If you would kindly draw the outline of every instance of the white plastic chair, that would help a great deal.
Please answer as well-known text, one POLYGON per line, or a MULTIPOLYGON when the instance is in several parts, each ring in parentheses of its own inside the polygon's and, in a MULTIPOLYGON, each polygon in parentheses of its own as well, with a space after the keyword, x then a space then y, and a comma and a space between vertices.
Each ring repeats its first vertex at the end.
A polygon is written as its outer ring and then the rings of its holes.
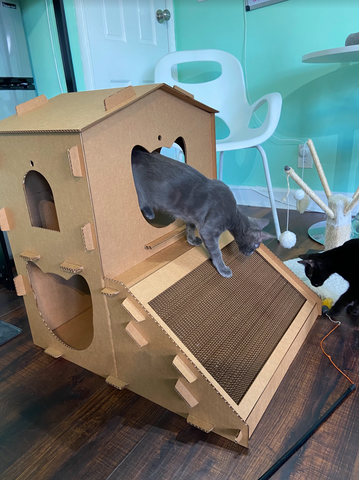
POLYGON ((195 99, 219 111, 217 116, 225 122, 230 132, 226 138, 216 140, 216 150, 220 152, 219 163, 219 179, 222 180, 223 166, 223 155, 225 151, 236 150, 254 147, 258 150, 262 157, 269 197, 272 210, 276 233, 278 240, 281 233, 275 203, 269 169, 266 154, 261 144, 271 137, 277 126, 281 115, 282 98, 279 93, 271 93, 264 96, 250 106, 247 100, 243 71, 240 62, 232 55, 224 51, 208 49, 204 50, 178 51, 166 55, 159 60, 155 68, 155 83, 165 83, 171 86, 176 85, 194 95, 195 99), (222 70, 219 78, 203 83, 182 83, 172 76, 173 68, 177 65, 190 62, 216 62, 220 64, 222 70), (262 125, 256 128, 250 128, 249 124, 254 111, 264 104, 266 101, 268 105, 267 115, 262 125))

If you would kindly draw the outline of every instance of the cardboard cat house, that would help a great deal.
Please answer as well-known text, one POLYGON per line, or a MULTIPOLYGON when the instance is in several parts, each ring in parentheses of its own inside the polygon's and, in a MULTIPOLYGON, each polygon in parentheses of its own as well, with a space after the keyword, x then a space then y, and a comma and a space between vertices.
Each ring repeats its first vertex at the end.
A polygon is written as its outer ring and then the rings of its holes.
POLYGON ((184 237, 184 226, 179 221, 160 227, 148 223, 140 211, 131 169, 131 152, 137 144, 151 151, 176 144, 182 148, 186 162, 210 178, 216 177, 214 110, 198 102, 185 92, 163 84, 64 94, 49 100, 41 96, 17 107, 17 114, 0 122, 0 186, 1 196, 0 227, 8 233, 18 274, 15 280, 18 296, 23 294, 34 342, 52 356, 62 357, 104 377, 108 383, 120 389, 127 388, 186 418, 189 423, 207 432, 211 431, 247 447, 248 440, 320 311, 320 299, 262 245, 251 257, 242 257, 228 232, 221 236, 222 255, 234 273, 231 279, 222 278, 213 267, 204 248, 189 246, 184 237))

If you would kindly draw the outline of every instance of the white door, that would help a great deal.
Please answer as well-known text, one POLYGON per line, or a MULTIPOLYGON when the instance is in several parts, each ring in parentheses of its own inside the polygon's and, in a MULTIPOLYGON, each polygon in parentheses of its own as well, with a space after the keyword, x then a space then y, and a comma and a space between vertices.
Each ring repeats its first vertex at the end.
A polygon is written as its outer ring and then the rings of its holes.
POLYGON ((93 89, 112 88, 154 83, 154 67, 158 59, 171 51, 175 50, 174 41, 174 32, 173 7, 172 0, 75 0, 76 12, 86 89, 93 89), (171 15, 169 20, 159 23, 156 16, 156 11, 167 9, 171 15))

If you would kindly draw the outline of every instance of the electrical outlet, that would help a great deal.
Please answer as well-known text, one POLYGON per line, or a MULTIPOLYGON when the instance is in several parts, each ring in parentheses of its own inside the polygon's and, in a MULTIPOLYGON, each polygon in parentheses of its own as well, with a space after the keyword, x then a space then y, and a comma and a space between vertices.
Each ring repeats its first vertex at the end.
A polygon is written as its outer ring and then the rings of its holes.
POLYGON ((300 144, 298 150, 298 168, 313 168, 313 159, 311 153, 307 144, 300 144))

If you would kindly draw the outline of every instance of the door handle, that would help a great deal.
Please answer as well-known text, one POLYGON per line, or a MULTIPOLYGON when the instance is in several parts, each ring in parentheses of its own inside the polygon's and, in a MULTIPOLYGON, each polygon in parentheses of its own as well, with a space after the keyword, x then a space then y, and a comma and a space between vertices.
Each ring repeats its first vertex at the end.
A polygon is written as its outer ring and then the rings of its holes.
POLYGON ((164 9, 163 12, 160 8, 156 13, 156 18, 158 22, 162 24, 162 23, 167 22, 170 20, 171 16, 171 14, 169 10, 168 9, 164 9))

